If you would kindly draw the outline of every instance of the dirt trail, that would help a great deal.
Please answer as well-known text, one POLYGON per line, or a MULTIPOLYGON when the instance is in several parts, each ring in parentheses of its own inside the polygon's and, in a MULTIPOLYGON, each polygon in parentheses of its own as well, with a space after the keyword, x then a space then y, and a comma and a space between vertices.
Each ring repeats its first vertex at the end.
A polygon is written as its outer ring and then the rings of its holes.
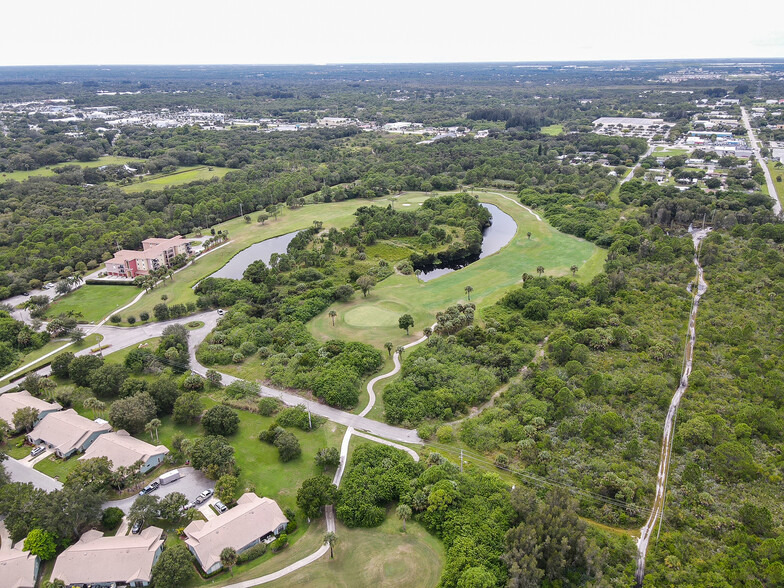
POLYGON ((637 542, 637 567, 635 576, 638 586, 641 586, 644 578, 646 557, 649 542, 657 522, 661 521, 664 509, 667 483, 669 473, 671 453, 675 422, 680 402, 688 386, 689 377, 692 369, 694 345, 696 340, 696 320, 699 304, 702 297, 707 290, 707 284, 704 278, 704 272, 699 260, 700 244, 711 229, 694 230, 690 229, 695 248, 694 264, 697 268, 697 292, 693 292, 693 284, 688 285, 689 292, 693 293, 693 299, 688 328, 688 336, 685 348, 682 374, 679 385, 673 397, 665 420, 660 461, 657 478, 654 502, 648 519, 640 531, 640 536, 637 542))

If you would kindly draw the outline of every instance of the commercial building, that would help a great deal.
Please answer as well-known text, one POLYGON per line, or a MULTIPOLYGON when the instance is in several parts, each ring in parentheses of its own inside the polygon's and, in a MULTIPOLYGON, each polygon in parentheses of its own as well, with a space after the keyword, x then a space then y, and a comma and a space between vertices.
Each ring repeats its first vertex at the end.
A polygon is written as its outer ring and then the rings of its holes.
POLYGON ((268 537, 280 535, 285 529, 289 522, 276 502, 267 497, 261 498, 249 491, 239 498, 235 507, 208 521, 197 520, 190 523, 183 531, 186 536, 185 543, 197 559, 203 570, 208 574, 221 569, 220 552, 227 547, 233 547, 238 555, 268 537))
POLYGON ((113 470, 123 467, 128 467, 141 461, 140 473, 145 473, 161 464, 169 451, 164 445, 155 446, 134 437, 124 430, 100 435, 89 447, 79 459, 84 460, 95 458, 105 457, 112 462, 113 470))
POLYGON ((172 264, 172 260, 178 255, 190 256, 192 252, 190 241, 180 236, 169 239, 147 239, 142 242, 143 251, 131 250, 119 250, 114 257, 106 262, 106 271, 108 275, 127 278, 131 278, 141 275, 146 275, 162 267, 168 267, 172 264))
POLYGON ((160 555, 164 543, 163 530, 157 527, 149 527, 136 534, 105 537, 101 531, 93 530, 84 533, 79 541, 64 551, 56 560, 51 577, 62 580, 66 586, 88 587, 125 585, 133 587, 148 586, 151 580, 153 566, 160 555))
POLYGON ((13 421, 13 416, 19 409, 26 408, 32 408, 38 411, 38 415, 35 421, 36 426, 48 413, 60 411, 62 407, 58 402, 50 403, 33 396, 26 390, 13 393, 7 393, 0 395, 0 420, 4 420, 13 430, 14 426, 13 421))
POLYGON ((80 415, 73 408, 64 411, 48 413, 27 436, 29 442, 33 444, 45 444, 49 449, 53 449, 58 457, 63 458, 69 457, 75 453, 85 451, 98 437, 111 431, 111 427, 107 422, 100 420, 92 421, 80 415))

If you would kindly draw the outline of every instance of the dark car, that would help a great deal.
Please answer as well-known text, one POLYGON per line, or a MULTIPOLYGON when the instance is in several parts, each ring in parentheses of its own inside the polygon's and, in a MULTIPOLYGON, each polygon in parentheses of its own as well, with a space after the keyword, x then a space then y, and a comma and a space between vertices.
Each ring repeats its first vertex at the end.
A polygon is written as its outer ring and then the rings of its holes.
POLYGON ((155 490, 160 486, 159 482, 155 481, 143 488, 139 493, 140 497, 151 492, 155 490))
POLYGON ((132 535, 133 534, 138 534, 141 532, 144 521, 142 520, 138 520, 133 526, 131 530, 132 535))

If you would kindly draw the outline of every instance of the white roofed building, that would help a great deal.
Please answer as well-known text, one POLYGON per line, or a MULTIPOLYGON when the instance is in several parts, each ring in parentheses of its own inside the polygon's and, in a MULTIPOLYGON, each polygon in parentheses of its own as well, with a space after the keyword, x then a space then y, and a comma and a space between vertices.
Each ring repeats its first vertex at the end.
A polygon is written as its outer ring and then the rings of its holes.
POLYGON ((239 554, 271 535, 277 536, 286 529, 288 520, 276 502, 268 497, 260 498, 256 494, 248 492, 239 498, 235 507, 208 521, 197 520, 190 523, 183 531, 186 536, 185 543, 197 559, 205 573, 213 573, 221 568, 220 553, 225 547, 233 547, 239 554))
POLYGON ((134 438, 124 430, 112 432, 100 436, 90 445, 79 459, 84 460, 95 458, 106 457, 111 461, 114 470, 123 467, 128 467, 138 462, 142 464, 140 469, 141 473, 145 473, 161 464, 169 451, 165 446, 161 445, 154 446, 142 440, 134 438))
POLYGON ((35 424, 38 424, 48 413, 60 411, 62 407, 58 402, 50 403, 33 396, 26 389, 19 392, 7 393, 0 395, 0 419, 4 420, 13 429, 13 416, 16 411, 23 408, 32 408, 38 411, 38 415, 35 424))
POLYGON ((27 436, 29 442, 36 445, 44 443, 49 449, 53 449, 58 457, 66 458, 77 452, 83 452, 101 435, 111 431, 111 427, 107 422, 92 421, 80 415, 73 408, 64 411, 48 413, 27 436))
POLYGON ((60 579, 68 586, 107 586, 126 585, 134 587, 148 586, 151 580, 153 566, 160 555, 164 542, 162 529, 153 526, 147 528, 136 534, 107 537, 100 531, 92 530, 83 534, 79 541, 61 553, 56 560, 51 576, 52 579, 60 579))

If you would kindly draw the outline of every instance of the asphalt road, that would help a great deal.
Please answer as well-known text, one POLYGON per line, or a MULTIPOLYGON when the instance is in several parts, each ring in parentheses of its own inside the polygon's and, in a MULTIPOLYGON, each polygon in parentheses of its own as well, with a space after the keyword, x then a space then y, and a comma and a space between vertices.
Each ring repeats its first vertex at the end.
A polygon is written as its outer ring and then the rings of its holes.
POLYGON ((757 160, 760 164, 763 170, 766 180, 766 182, 770 197, 774 200, 773 211, 775 215, 781 215, 782 208, 771 174, 761 153, 757 139, 750 122, 748 114, 745 108, 741 106, 742 118, 743 122, 749 135, 749 142, 752 149, 757 160))
MULTIPOLYGON (((207 489, 214 489, 214 481, 208 479, 202 472, 195 470, 191 467, 186 466, 177 468, 183 475, 179 480, 161 486, 150 494, 162 498, 167 495, 175 492, 179 492, 185 495, 192 503, 200 493, 207 489)), ((121 500, 109 501, 103 505, 104 508, 113 507, 117 507, 127 513, 132 505, 138 497, 138 494, 121 500)))
POLYGON ((13 458, 9 457, 1 463, 13 482, 27 483, 31 483, 37 488, 50 492, 62 488, 62 483, 38 471, 33 468, 22 464, 13 458))

